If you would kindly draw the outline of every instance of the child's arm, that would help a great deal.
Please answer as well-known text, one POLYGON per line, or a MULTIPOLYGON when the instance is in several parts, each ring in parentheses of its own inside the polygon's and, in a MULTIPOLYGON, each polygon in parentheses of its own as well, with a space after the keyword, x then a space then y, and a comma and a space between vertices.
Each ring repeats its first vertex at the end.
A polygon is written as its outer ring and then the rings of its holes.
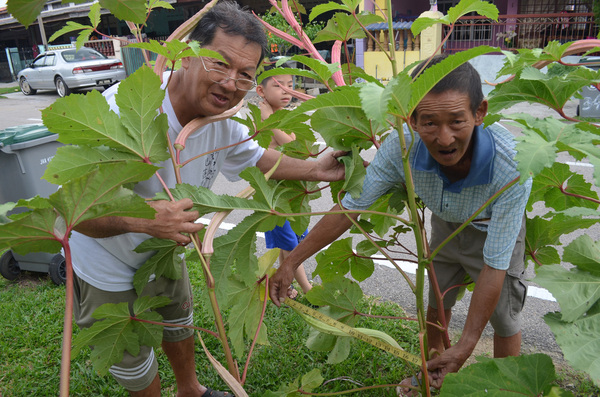
MULTIPOLYGON (((270 146, 271 148, 275 148, 281 146, 290 142, 296 139, 294 132, 289 134, 282 131, 278 129, 273 129, 273 137, 270 146)), ((267 119, 270 115, 271 116, 274 112, 271 105, 264 99, 259 105, 261 112, 261 116, 263 120, 267 119)))

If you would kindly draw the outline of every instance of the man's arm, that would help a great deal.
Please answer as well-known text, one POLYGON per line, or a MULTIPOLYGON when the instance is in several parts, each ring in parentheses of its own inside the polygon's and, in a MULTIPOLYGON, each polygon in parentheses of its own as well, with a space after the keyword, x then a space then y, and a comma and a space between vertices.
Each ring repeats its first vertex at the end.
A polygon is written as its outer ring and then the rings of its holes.
POLYGON ((190 237, 184 234, 194 233, 200 231, 204 225, 194 223, 199 216, 198 211, 188 211, 193 205, 192 200, 186 198, 182 200, 174 202, 161 200, 157 201, 151 201, 147 203, 157 211, 155 215, 154 219, 150 219, 127 217, 106 217, 94 219, 82 222, 74 229, 79 232, 90 237, 97 238, 104 238, 118 235, 130 232, 141 233, 145 233, 157 238, 170 239, 182 244, 187 244, 191 242, 190 237))
MULTIPOLYGON (((270 280, 269 284, 270 296, 273 302, 279 307, 287 295, 287 291, 292 282, 296 268, 308 258, 313 255, 327 245, 334 241, 350 227, 352 223, 346 214, 327 214, 322 218, 302 241, 289 255, 279 268, 275 274, 270 280)), ((339 211, 340 207, 336 205, 329 211, 339 211)), ((350 216, 356 219, 359 214, 351 214, 350 216)))
POLYGON ((472 353, 486 325, 495 309, 501 293, 506 272, 506 270, 498 270, 484 264, 475 286, 464 328, 460 340, 453 346, 438 356, 427 362, 427 368, 431 375, 431 385, 439 389, 446 374, 452 372, 457 372, 472 353))
MULTIPOLYGON (((272 176, 273 179, 282 180, 328 181, 336 181, 344 179, 345 171, 344 165, 336 159, 346 153, 342 151, 337 151, 328 153, 320 157, 318 161, 311 161, 292 158, 284 155, 279 165, 272 176)), ((257 163, 257 167, 264 173, 268 172, 276 163, 281 155, 281 153, 272 149, 267 149, 257 163)))

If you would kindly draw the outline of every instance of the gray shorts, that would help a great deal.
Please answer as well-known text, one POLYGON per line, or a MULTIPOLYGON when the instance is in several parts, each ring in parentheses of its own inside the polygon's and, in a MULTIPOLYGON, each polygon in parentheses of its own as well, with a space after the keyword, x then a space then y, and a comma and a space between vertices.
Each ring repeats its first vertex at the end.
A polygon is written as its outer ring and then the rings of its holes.
MULTIPOLYGON (((452 286, 462 284, 467 273, 476 282, 483 267, 483 249, 487 233, 469 226, 464 229, 444 247, 434 259, 433 264, 440 289, 442 293, 452 286)), ((525 302, 527 287, 522 281, 524 271, 525 241, 525 217, 521 229, 517 238, 500 297, 495 310, 490 319, 490 323, 498 336, 505 337, 513 336, 521 330, 521 312, 525 302)), ((430 245, 433 250, 461 224, 446 222, 433 214, 431 220, 432 230, 430 245)), ((444 298, 444 309, 450 309, 455 305, 459 288, 454 288, 447 292, 444 298)), ((430 283, 429 296, 429 306, 437 308, 435 297, 430 283)))
MULTIPOLYGON (((163 322, 178 325, 193 325, 193 297, 186 266, 183 264, 183 279, 173 280, 162 277, 147 284, 142 293, 147 296, 167 296, 173 301, 166 306, 154 310, 163 317, 163 322)), ((81 328, 89 327, 97 320, 91 315, 101 304, 129 302, 131 312, 133 303, 138 296, 134 290, 115 292, 103 291, 74 276, 74 315, 77 325, 81 328)), ((109 371, 121 386, 130 391, 139 391, 148 387, 155 378, 158 371, 158 365, 153 347, 141 346, 138 356, 132 356, 126 350, 122 361, 112 366, 109 371)), ((194 329, 179 327, 164 327, 163 334, 163 341, 176 342, 186 339, 194 334, 194 329)))

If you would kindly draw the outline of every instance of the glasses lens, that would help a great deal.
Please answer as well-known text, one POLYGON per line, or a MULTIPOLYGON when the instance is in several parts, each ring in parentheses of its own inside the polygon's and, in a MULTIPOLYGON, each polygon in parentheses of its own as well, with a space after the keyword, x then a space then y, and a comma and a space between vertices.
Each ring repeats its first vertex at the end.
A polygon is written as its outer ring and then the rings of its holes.
POLYGON ((241 90, 246 91, 248 91, 252 89, 255 85, 254 81, 246 79, 240 79, 236 80, 236 87, 241 90))
POLYGON ((208 70, 209 74, 208 76, 212 81, 221 84, 223 84, 230 79, 227 73, 214 69, 210 69, 211 70, 208 70))

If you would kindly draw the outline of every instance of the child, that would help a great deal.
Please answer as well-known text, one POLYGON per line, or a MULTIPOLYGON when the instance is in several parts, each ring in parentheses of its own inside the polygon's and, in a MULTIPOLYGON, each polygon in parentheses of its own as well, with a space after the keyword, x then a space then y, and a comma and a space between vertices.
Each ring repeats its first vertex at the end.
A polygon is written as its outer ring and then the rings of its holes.
MULTIPOLYGON (((284 91, 278 84, 293 90, 293 76, 289 75, 279 75, 266 78, 256 88, 256 92, 262 99, 260 104, 261 114, 263 120, 267 118, 276 111, 283 108, 288 105, 292 98, 292 96, 284 91)), ((265 233, 266 245, 268 249, 276 248, 280 248, 279 263, 281 264, 289 254, 305 236, 307 232, 306 230, 301 236, 296 235, 292 229, 287 219, 283 226, 277 226, 272 230, 265 233)), ((295 140, 295 134, 288 134, 280 130, 275 129, 273 132, 273 137, 269 147, 274 148, 295 140)), ((302 264, 296 270, 294 274, 304 293, 308 292, 312 287, 307 278, 302 264)), ((291 298, 295 299, 297 295, 297 291, 293 291, 291 298)))

